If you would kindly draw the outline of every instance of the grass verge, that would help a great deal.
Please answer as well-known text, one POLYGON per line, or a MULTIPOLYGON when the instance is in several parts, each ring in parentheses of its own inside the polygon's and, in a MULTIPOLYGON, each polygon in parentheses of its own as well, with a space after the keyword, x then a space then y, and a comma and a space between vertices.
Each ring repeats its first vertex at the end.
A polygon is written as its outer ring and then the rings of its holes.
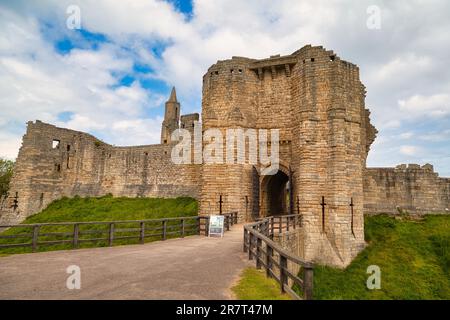
POLYGON ((279 286, 275 280, 266 277, 264 272, 260 270, 253 268, 246 268, 243 272, 240 280, 237 285, 232 288, 232 291, 235 295, 237 299, 242 300, 290 300, 290 297, 286 294, 281 294, 279 286))

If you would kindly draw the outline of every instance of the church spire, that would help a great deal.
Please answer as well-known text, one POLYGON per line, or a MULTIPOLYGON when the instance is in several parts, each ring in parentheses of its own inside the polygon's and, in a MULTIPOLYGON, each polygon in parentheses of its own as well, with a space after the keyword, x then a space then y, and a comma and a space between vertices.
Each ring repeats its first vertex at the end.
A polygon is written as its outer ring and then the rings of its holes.
POLYGON ((180 104, 177 100, 175 87, 173 87, 169 98, 165 104, 165 112, 164 119, 162 124, 161 137, 161 144, 167 144, 171 142, 171 135, 173 131, 179 128, 180 114, 180 104))
POLYGON ((175 87, 173 87, 169 98, 168 102, 178 102, 177 100, 176 91, 175 87))

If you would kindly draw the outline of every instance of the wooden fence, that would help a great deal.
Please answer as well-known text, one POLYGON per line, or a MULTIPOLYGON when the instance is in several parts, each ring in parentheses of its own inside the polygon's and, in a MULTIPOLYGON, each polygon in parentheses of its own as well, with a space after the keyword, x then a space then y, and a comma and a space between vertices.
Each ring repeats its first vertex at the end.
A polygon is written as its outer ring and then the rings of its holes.
MULTIPOLYGON (((7 225, 0 225, 0 230, 7 229, 9 234, 0 234, 0 249, 7 248, 31 247, 32 252, 36 252, 40 246, 67 244, 75 249, 79 247, 80 243, 89 242, 106 242, 107 246, 112 246, 114 241, 121 240, 138 239, 139 243, 143 244, 148 237, 154 240, 165 240, 171 237, 182 237, 195 234, 208 236, 209 216, 195 216, 193 217, 165 218, 159 219, 115 221, 75 222, 45 223, 29 224, 7 225), (17 243, 17 239, 25 239, 17 243)), ((237 212, 223 214, 225 217, 225 229, 229 230, 231 226, 237 222, 237 212)))
POLYGON ((248 258, 251 260, 255 259, 257 269, 265 268, 266 276, 276 279, 279 283, 282 292, 287 292, 293 299, 302 299, 288 284, 289 279, 303 291, 303 299, 308 300, 312 299, 313 289, 313 272, 314 264, 304 261, 298 257, 288 252, 279 245, 273 241, 273 236, 277 233, 281 233, 301 226, 301 216, 295 215, 288 215, 286 216, 276 216, 264 218, 257 222, 250 224, 244 225, 244 243, 243 248, 244 252, 248 252, 248 258), (302 277, 292 273, 288 268, 288 261, 298 266, 301 271, 302 277))

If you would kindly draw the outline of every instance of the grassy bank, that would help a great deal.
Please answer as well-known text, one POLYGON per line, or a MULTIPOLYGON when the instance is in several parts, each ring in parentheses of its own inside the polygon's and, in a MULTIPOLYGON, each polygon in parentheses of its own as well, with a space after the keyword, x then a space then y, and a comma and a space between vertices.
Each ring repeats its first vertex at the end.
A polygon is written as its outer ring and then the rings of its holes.
POLYGON ((237 285, 232 288, 232 291, 238 300, 288 300, 291 298, 286 294, 281 294, 279 286, 277 282, 273 279, 267 278, 262 270, 258 270, 254 268, 247 268, 242 272, 242 277, 237 285))
MULTIPOLYGON (((151 198, 132 198, 105 196, 94 198, 64 198, 53 202, 41 212, 26 219, 22 224, 62 222, 104 221, 125 220, 135 220, 182 217, 196 216, 198 211, 196 199, 184 197, 173 199, 151 198)), ((74 227, 66 226, 41 227, 40 233, 57 232, 63 233, 72 231, 74 227)), ((94 230, 108 231, 108 225, 80 225, 80 232, 88 232, 94 230)), ((38 251, 58 250, 71 248, 71 244, 50 245, 40 246, 38 251)), ((9 248, 0 250, 0 254, 7 254, 31 252, 31 248, 9 248)), ((30 233, 30 228, 14 228, 4 232, 0 235, 10 235, 22 233, 30 233)), ((0 239, 0 244, 31 242, 30 238, 22 238, 20 239, 0 239)), ((106 241, 97 241, 95 242, 80 242, 81 248, 107 245, 106 241)), ((48 241, 70 239, 66 236, 44 236, 39 237, 39 241, 48 241)), ((123 239, 113 242, 118 245, 138 243, 139 239, 123 239)), ((84 234, 83 239, 106 237, 108 234, 84 234)), ((120 224, 120 228, 139 228, 138 223, 120 224)), ((122 232, 117 236, 135 236, 138 232, 122 232)), ((160 228, 162 224, 147 224, 146 228, 160 228)), ((146 242, 158 240, 157 236, 146 238, 146 242)), ((173 229, 178 222, 168 223, 168 231, 173 225, 173 229)), ((168 238, 177 236, 172 234, 168 238)))
MULTIPOLYGON (((416 299, 450 299, 450 216, 442 216, 430 215, 419 221, 409 219, 405 217, 398 219, 391 217, 380 215, 365 218, 365 236, 369 246, 344 270, 316 265, 314 272, 314 299, 395 299, 399 300, 416 299), (380 267, 381 273, 381 290, 368 290, 366 284, 369 275, 366 268, 371 265, 376 265, 380 267)), ((257 287, 256 282, 261 280, 252 275, 245 274, 238 285, 242 294, 236 294, 241 299, 257 299, 262 293, 258 290, 268 290, 263 287, 257 287)))
POLYGON ((450 216, 428 216, 419 222, 405 219, 399 220, 386 216, 366 217, 366 240, 370 244, 344 271, 328 267, 319 267, 315 268, 314 289, 315 299, 450 299, 450 216), (380 267, 381 273, 381 290, 367 290, 366 282, 369 275, 366 272, 369 265, 376 265, 380 267))

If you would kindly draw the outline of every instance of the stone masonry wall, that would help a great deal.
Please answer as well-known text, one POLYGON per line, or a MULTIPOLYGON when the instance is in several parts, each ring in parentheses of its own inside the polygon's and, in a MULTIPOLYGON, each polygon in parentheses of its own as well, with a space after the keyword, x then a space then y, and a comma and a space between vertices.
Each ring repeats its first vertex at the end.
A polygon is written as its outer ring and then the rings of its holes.
POLYGON ((434 171, 432 165, 427 164, 423 166, 415 164, 409 165, 400 165, 394 168, 369 168, 365 170, 364 183, 364 212, 368 214, 385 213, 396 214, 401 211, 419 214, 434 213, 449 213, 450 207, 450 178, 441 178, 434 171))
POLYGON ((23 143, 18 156, 8 198, 3 200, 0 215, 0 224, 18 223, 30 215, 42 210, 51 202, 64 196, 71 197, 76 195, 83 196, 100 196, 110 193, 116 196, 139 197, 168 197, 185 196, 198 197, 199 172, 198 166, 192 165, 174 165, 171 160, 171 153, 172 145, 154 145, 131 147, 115 147, 107 144, 88 134, 71 130, 59 128, 38 121, 28 123, 27 132, 23 138, 23 143))

